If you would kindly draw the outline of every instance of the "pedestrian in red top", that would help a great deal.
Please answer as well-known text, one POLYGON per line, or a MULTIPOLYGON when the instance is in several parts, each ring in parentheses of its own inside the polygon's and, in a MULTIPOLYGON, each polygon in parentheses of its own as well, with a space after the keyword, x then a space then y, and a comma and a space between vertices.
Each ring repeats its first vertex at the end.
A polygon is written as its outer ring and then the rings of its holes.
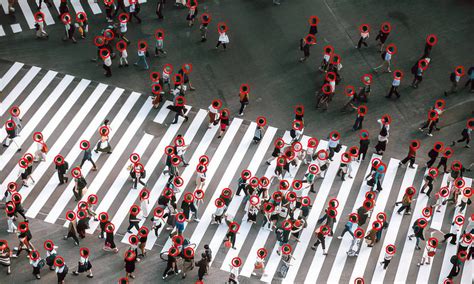
POLYGON ((409 168, 414 169, 414 168, 413 164, 415 163, 416 153, 416 151, 420 148, 420 144, 421 145, 419 140, 414 140, 410 142, 409 150, 408 154, 403 160, 399 162, 399 167, 403 165, 404 166, 408 161, 410 162, 409 167, 409 168))

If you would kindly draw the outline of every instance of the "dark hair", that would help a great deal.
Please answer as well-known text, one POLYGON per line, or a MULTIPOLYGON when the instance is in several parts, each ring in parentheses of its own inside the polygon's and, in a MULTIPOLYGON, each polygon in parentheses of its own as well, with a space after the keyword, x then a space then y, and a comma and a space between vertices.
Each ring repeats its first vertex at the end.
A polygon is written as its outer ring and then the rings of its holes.
POLYGON ((107 119, 106 120, 105 118, 104 123, 106 126, 109 122, 109 120, 107 119))

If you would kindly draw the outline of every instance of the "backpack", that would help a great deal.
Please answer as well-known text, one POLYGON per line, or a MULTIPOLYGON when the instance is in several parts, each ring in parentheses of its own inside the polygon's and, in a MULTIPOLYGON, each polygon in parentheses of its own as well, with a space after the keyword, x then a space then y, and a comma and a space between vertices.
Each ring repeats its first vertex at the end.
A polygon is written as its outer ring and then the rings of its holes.
POLYGON ((450 75, 450 80, 451 82, 455 82, 456 80, 456 75, 453 71, 450 75))
POLYGON ((291 138, 294 138, 292 139, 296 138, 296 132, 293 128, 292 130, 291 128, 290 133, 291 138))
POLYGON ((50 150, 49 149, 45 143, 42 143, 42 145, 41 152, 46 153, 50 150))
POLYGON ((66 170, 70 169, 69 168, 69 165, 67 161, 65 161, 64 165, 66 170))

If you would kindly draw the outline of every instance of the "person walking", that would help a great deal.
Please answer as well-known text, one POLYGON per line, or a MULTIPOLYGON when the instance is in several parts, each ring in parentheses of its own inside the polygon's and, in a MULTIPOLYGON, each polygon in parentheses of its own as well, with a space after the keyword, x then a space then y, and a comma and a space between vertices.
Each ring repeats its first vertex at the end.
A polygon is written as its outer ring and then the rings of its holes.
POLYGON ((8 120, 7 120, 5 124, 5 128, 7 135, 5 142, 3 144, 4 147, 9 147, 13 142, 17 148, 17 152, 21 152, 21 147, 16 143, 15 138, 17 138, 21 129, 12 119, 8 120))
POLYGON ((360 137, 359 146, 359 154, 358 152, 357 162, 364 161, 367 153, 370 142, 369 138, 369 134, 367 130, 361 130, 359 133, 359 139, 360 137))
POLYGON ((364 105, 362 105, 357 108, 357 114, 352 130, 355 131, 362 129, 362 124, 366 114, 367 114, 368 110, 368 107, 364 105))
POLYGON ((300 49, 303 53, 303 58, 302 56, 299 60, 299 62, 303 62, 307 60, 309 58, 310 54, 310 47, 316 44, 316 38, 314 35, 310 34, 308 34, 308 35, 300 40, 300 49))
POLYGON ((54 263, 55 265, 55 271, 57 275, 57 277, 58 283, 63 284, 64 284, 66 276, 67 276, 69 269, 64 260, 63 257, 59 256, 58 255, 55 259, 54 263))
POLYGON ((385 152, 386 148, 386 146, 388 143, 389 132, 391 120, 389 116, 387 115, 388 116, 383 116, 382 118, 377 120, 381 128, 381 129, 378 136, 378 142, 376 146, 375 145, 376 154, 381 155, 385 152))
POLYGON ((142 41, 139 41, 138 45, 138 49, 137 53, 138 57, 137 61, 133 64, 136 66, 142 66, 144 70, 148 70, 149 68, 149 66, 146 59, 148 53, 147 48, 146 42, 142 41))
POLYGON ((374 68, 373 70, 377 73, 380 68, 382 68, 386 67, 386 71, 384 72, 388 72, 391 73, 392 72, 390 68, 391 66, 391 61, 393 56, 396 52, 396 48, 395 44, 389 44, 386 49, 386 51, 381 54, 382 60, 383 60, 382 64, 374 68))
POLYGON ((136 0, 131 0, 130 3, 130 5, 128 7, 129 18, 131 23, 134 16, 137 20, 140 25, 142 21, 141 19, 138 15, 140 12, 140 5, 138 1, 136 0))
POLYGON ((456 145, 456 143, 459 143, 466 142, 465 148, 470 148, 470 146, 469 144, 471 140, 472 131, 474 127, 474 119, 472 118, 467 121, 466 127, 462 130, 461 135, 462 136, 461 139, 452 141, 451 146, 452 147, 456 145))
POLYGON ((250 92, 249 85, 247 84, 242 84, 239 91, 239 99, 240 103, 239 116, 243 116, 245 108, 246 108, 249 103, 249 90, 250 92))
POLYGON ((103 248, 103 250, 108 251, 112 251, 115 253, 117 253, 119 251, 115 244, 114 239, 114 235, 115 227, 113 223, 109 222, 108 222, 105 227, 106 235, 105 240, 105 244, 103 248))
POLYGON ((79 240, 77 236, 77 218, 75 213, 73 212, 75 211, 68 211, 66 214, 66 218, 69 222, 67 235, 64 235, 63 239, 66 240, 69 238, 73 238, 75 247, 76 246, 79 246, 79 240))
POLYGON ((425 265, 429 265, 431 264, 431 260, 434 258, 438 244, 438 239, 437 239, 433 237, 429 239, 425 247, 425 249, 421 259, 420 262, 417 263, 417 266, 421 266, 427 264, 425 265))
POLYGON ((28 254, 32 251, 36 249, 35 248, 31 242, 31 241, 33 237, 30 230, 29 229, 29 223, 27 222, 22 222, 18 224, 19 234, 18 233, 19 244, 16 252, 17 253, 12 255, 13 258, 18 258, 22 250, 26 250, 28 254))
POLYGON ((456 93, 458 90, 458 85, 460 80, 463 75, 464 77, 465 71, 464 66, 457 66, 454 71, 450 75, 450 80, 452 84, 450 90, 444 91, 444 95, 447 97, 448 95, 456 93))
POLYGON ((107 77, 111 77, 112 75, 111 69, 112 63, 112 62, 109 49, 103 48, 98 51, 103 62, 102 66, 105 71, 104 74, 107 77))
POLYGON ((405 192, 402 198, 402 201, 395 202, 395 206, 402 204, 402 205, 397 211, 398 214, 400 214, 404 211, 405 211, 404 215, 411 215, 411 205, 414 200, 413 198, 416 191, 415 188, 411 187, 408 187, 405 191, 405 192))
POLYGON ((135 251, 130 249, 125 252, 125 256, 124 258, 125 264, 126 278, 128 278, 135 279, 135 275, 133 275, 133 274, 135 270, 137 259, 136 253, 134 252, 135 251))
POLYGON ((388 246, 387 244, 385 251, 384 259, 381 263, 380 261, 380 265, 382 265, 384 270, 386 270, 388 266, 396 251, 396 249, 395 245, 391 244, 389 244, 388 246))
POLYGON ((359 28, 360 34, 360 38, 357 45, 356 44, 355 48, 360 49, 362 45, 362 44, 366 47, 368 47, 367 40, 369 38, 370 34, 369 35, 370 27, 368 24, 362 24, 359 28))
POLYGON ((316 251, 319 244, 321 244, 323 249, 323 255, 327 255, 328 254, 326 250, 325 241, 326 236, 330 233, 330 230, 328 226, 324 225, 322 225, 316 229, 315 233, 317 237, 317 239, 316 241, 311 248, 312 250, 316 251))
POLYGON ((425 241, 424 236, 424 229, 427 225, 428 221, 424 218, 418 218, 414 223, 412 226, 413 232, 413 234, 408 235, 408 239, 411 241, 414 236, 416 239, 416 245, 415 249, 418 250, 420 250, 421 249, 419 244, 421 239, 422 240, 425 241))
POLYGON ((67 161, 65 161, 63 156, 59 154, 54 158, 55 168, 57 171, 58 176, 59 180, 59 185, 61 185, 68 182, 68 177, 65 177, 66 173, 67 175, 67 170, 69 169, 69 165, 67 161))
POLYGON ((163 12, 164 8, 165 0, 159 0, 157 1, 157 5, 155 11, 155 12, 159 20, 165 19, 164 18, 163 12))
POLYGON ((409 151, 407 155, 404 159, 399 162, 399 167, 404 166, 405 166, 408 161, 409 163, 409 168, 414 169, 415 167, 413 166, 415 162, 416 157, 416 153, 419 148, 420 148, 421 144, 422 143, 418 140, 412 140, 410 143, 409 147, 409 151))
POLYGON ((40 273, 43 266, 44 266, 45 262, 40 256, 40 254, 38 251, 34 250, 33 250, 29 253, 28 258, 30 259, 29 262, 33 269, 32 275, 33 274, 37 280, 41 279, 40 273))
POLYGON ((424 179, 424 183, 421 189, 420 193, 424 193, 429 197, 430 197, 430 194, 433 189, 433 183, 434 181, 437 177, 439 173, 438 169, 436 168, 430 168, 428 171, 427 175, 425 175, 424 179), (425 191, 424 191, 426 187, 428 187, 428 191, 425 193, 425 191))
POLYGON ((424 72, 428 67, 430 62, 430 58, 422 58, 424 59, 420 59, 411 69, 411 71, 414 76, 414 78, 411 85, 414 88, 418 88, 419 83, 421 83, 423 79, 424 72))
POLYGON ((35 15, 35 25, 34 25, 36 32, 35 34, 37 39, 48 39, 49 36, 45 28, 46 24, 45 26, 44 14, 41 12, 36 14, 35 15))
POLYGON ((402 77, 403 77, 403 72, 399 70, 395 70, 393 74, 393 79, 391 87, 389 92, 386 98, 391 98, 394 93, 398 99, 399 97, 400 99, 400 95, 398 91, 398 87, 400 86, 402 77))
POLYGON ((201 255, 201 259, 197 262, 195 264, 198 268, 198 281, 203 281, 204 277, 208 272, 208 261, 207 256, 205 252, 202 252, 201 255))
POLYGON ((178 248, 174 246, 172 246, 169 250, 168 256, 167 265, 164 272, 163 271, 162 280, 166 280, 170 275, 182 273, 181 272, 178 268, 177 258, 179 254, 180 253, 178 248))
POLYGON ((11 274, 11 253, 10 249, 6 240, 0 240, 0 264, 1 266, 6 267, 6 274, 9 275, 11 274))
POLYGON ((78 266, 76 270, 71 273, 76 276, 77 276, 81 273, 86 272, 88 272, 87 277, 89 278, 93 278, 92 270, 92 265, 89 259, 90 255, 89 253, 89 249, 85 247, 83 247, 79 249, 80 254, 80 258, 78 264, 78 266))
POLYGON ((218 26, 218 31, 219 35, 217 45, 216 43, 215 49, 217 50, 220 45, 222 44, 224 50, 226 50, 227 46, 227 45, 230 41, 228 36, 227 33, 227 29, 228 31, 227 25, 223 23, 219 23, 218 26))
POLYGON ((188 14, 186 18, 188 22, 188 26, 191 27, 194 23, 195 19, 198 14, 198 8, 197 10, 198 4, 196 0, 188 0, 187 3, 188 9, 188 14))
POLYGON ((378 44, 380 47, 379 52, 382 52, 384 49, 384 45, 391 31, 391 26, 389 22, 385 22, 383 23, 382 23, 378 34, 375 39, 377 42, 378 40, 378 44))
POLYGON ((474 91, 474 67, 470 67, 467 73, 469 77, 464 86, 465 89, 470 83, 470 92, 473 93, 474 91))
MULTIPOLYGON (((163 30, 161 29, 160 29, 155 32, 155 54, 154 52, 155 57, 157 57, 161 55, 166 56, 167 54, 167 53, 164 49, 164 38, 165 34, 163 30)), ((163 0, 158 0, 161 1, 163 0)))
POLYGON ((201 38, 201 42, 203 42, 207 41, 207 36, 208 26, 211 20, 211 16, 209 14, 205 13, 203 13, 200 18, 201 22, 200 29, 199 27, 201 38))

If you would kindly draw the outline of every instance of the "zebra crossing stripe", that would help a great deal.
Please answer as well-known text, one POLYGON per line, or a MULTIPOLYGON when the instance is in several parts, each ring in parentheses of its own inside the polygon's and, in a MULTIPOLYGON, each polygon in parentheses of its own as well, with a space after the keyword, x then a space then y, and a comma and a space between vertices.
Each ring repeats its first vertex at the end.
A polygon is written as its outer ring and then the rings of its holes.
MULTIPOLYGON (((152 108, 152 99, 150 96, 142 106, 138 113, 134 118, 133 122, 129 126, 116 147, 114 148, 112 153, 104 164, 116 165, 120 157, 124 152, 130 142, 137 133, 141 126, 145 121, 152 108)), ((100 202, 97 208, 97 212, 107 212, 111 204, 116 197, 123 185, 127 180, 129 171, 127 171, 128 159, 122 168, 120 167, 121 170, 118 177, 117 176, 114 182, 100 202)), ((87 200, 87 196, 91 194, 96 194, 112 171, 113 167, 102 167, 94 180, 92 181, 91 186, 83 196, 81 200, 87 200)), ((146 149, 148 143, 148 139, 142 138, 134 151, 138 151, 142 148, 146 149)), ((89 223, 90 229, 86 232, 92 234, 99 223, 93 220, 89 223)), ((68 222, 65 222, 64 228, 68 226, 68 222)), ((77 210, 77 206, 75 206, 73 210, 77 210)))
POLYGON ((20 95, 31 82, 39 72, 42 69, 34 66, 30 68, 30 69, 18 83, 14 88, 5 98, 2 102, 0 106, 0 116, 3 116, 9 109, 20 95))
POLYGON ((12 30, 13 33, 20 33, 22 30, 21 25, 18 23, 14 23, 16 24, 11 24, 10 26, 12 30))
MULTIPOLYGON (((169 126, 166 132, 162 137, 158 145, 148 160, 145 168, 150 174, 154 172, 160 161, 163 156, 165 147, 172 143, 173 139, 182 125, 185 118, 179 117, 178 122, 169 126)), ((130 208, 137 198, 139 191, 131 190, 124 201, 122 203, 112 220, 112 222, 118 229, 128 213, 130 208)), ((146 208, 141 208, 142 212, 146 211, 153 214, 153 202, 152 204, 148 198, 148 202, 149 203, 145 204, 146 208)), ((164 123, 166 116, 157 116, 154 121, 161 124, 164 123)), ((128 239, 130 235, 128 231, 122 239, 122 243, 129 243, 128 239)), ((161 110, 166 109, 168 105, 172 105, 172 102, 166 101, 161 110)), ((143 218, 140 222, 140 227, 143 225, 147 218, 143 218)), ((190 113, 191 107, 187 106, 187 113, 190 113)), ((152 191, 150 191, 150 199, 151 197, 152 191)), ((148 185, 149 181, 146 182, 148 185)))
MULTIPOLYGON (((205 192, 211 181, 218 169, 226 153, 234 139, 236 134, 240 127, 243 121, 238 118, 233 118, 232 122, 226 131, 224 136, 216 151, 210 160, 208 169, 206 175, 206 180, 205 185, 201 188, 205 192)), ((204 155, 207 149, 202 149, 202 151, 196 151, 192 158, 196 157, 195 161, 198 161, 200 155, 204 155)), ((172 241, 169 237, 162 251, 167 250, 171 247, 172 241)), ((190 169, 193 170, 191 174, 192 176, 195 169, 197 165, 190 169)), ((186 187, 186 183, 185 181, 182 188, 185 189, 186 187)), ((213 126, 217 130, 220 126, 213 126)), ((183 180, 190 180, 185 178, 183 174, 183 180)), ((186 227, 188 222, 185 222, 185 229, 186 227)), ((178 201, 179 199, 178 194, 176 197, 178 201)), ((199 145, 197 148, 201 150, 199 145)), ((213 136, 210 138, 212 142, 212 140, 213 136)), ((220 191, 217 188, 216 191, 220 191)), ((179 195, 182 195, 183 191, 179 195)))
MULTIPOLYGON (((48 124, 42 131, 46 141, 49 138, 60 123, 77 101, 81 95, 90 83, 90 80, 82 80, 76 87, 68 98, 56 112, 48 124)), ((64 90, 60 89, 53 96, 49 96, 47 100, 38 111, 37 119, 29 121, 24 127, 21 132, 21 136, 16 139, 16 141, 20 147, 26 142, 31 142, 31 134, 35 131, 39 131, 36 128, 40 121, 53 105, 54 104, 47 105, 46 103, 50 98, 53 103, 61 96, 58 94, 64 90)), ((2 170, 12 158, 16 152, 16 147, 8 147, 3 155, 4 159, 0 163, 0 170, 2 170)), ((33 153, 36 151, 35 146, 37 146, 33 143, 28 150, 27 153, 33 153)))
MULTIPOLYGON (((374 272, 372 279, 372 283, 383 283, 385 278, 386 270, 378 263, 382 262, 385 256, 385 249, 387 245, 396 243, 396 239, 403 219, 403 215, 396 213, 396 206, 393 211, 385 237, 383 243, 374 272)), ((396 201, 402 200, 404 194, 406 189, 407 188, 413 185, 414 180, 418 166, 419 165, 414 165, 415 169, 407 168, 406 172, 403 179, 396 201)))
MULTIPOLYGON (((183 180, 182 191, 175 194, 176 199, 179 203, 180 198, 192 177, 195 173, 198 162, 200 156, 205 154, 217 131, 220 128, 216 125, 207 130, 204 136, 192 156, 189 160, 189 166, 185 170, 181 176, 183 180)), ((163 252, 171 247, 171 242, 169 239, 161 251, 163 252)), ((210 168, 212 161, 211 159, 209 166, 210 168)))
MULTIPOLYGON (((339 247, 328 278, 328 283, 338 283, 341 275, 345 265, 340 265, 341 263, 345 263, 346 256, 347 256, 346 252, 349 250, 352 240, 348 238, 343 238, 340 243, 339 247)), ((382 157, 378 155, 373 155, 369 163, 369 166, 362 182, 358 195, 351 212, 356 212, 359 207, 360 207, 362 203, 365 198, 365 194, 368 188, 365 181, 365 177, 370 173, 372 161, 376 158, 382 159, 382 157)))
POLYGON ((15 62, 9 69, 2 77, 0 80, 0 91, 1 93, 4 89, 10 82, 15 76, 22 68, 24 65, 24 64, 19 62, 15 62))
MULTIPOLYGON (((447 206, 442 206, 440 210, 442 211, 437 213, 438 212, 433 212, 433 217, 432 215, 430 229, 439 230, 441 230, 442 224, 446 211, 447 206)), ((431 269, 432 265, 424 265, 419 267, 417 281, 415 282, 420 283, 428 283, 429 281, 431 269)), ((446 253, 448 250, 450 245, 448 244, 446 248, 446 253)), ((455 211, 456 215, 458 211, 457 207, 456 206, 455 211)), ((441 274, 440 277, 444 277, 441 274)), ((444 275, 447 276, 448 274, 444 275)), ((444 186, 443 184, 442 187, 444 186)))
MULTIPOLYGON (((441 271, 439 275, 439 283, 443 283, 449 273, 450 269, 452 268, 452 264, 450 262, 450 258, 457 253, 457 245, 453 245, 446 241, 446 246, 443 259, 441 271)), ((456 216, 461 215, 465 217, 466 212, 468 208, 467 204, 464 211, 460 212, 459 208, 456 201, 455 210, 451 224, 453 224, 455 220, 456 216)), ((456 238, 458 241, 463 231, 457 231, 457 225, 452 225, 450 229, 450 233, 456 234, 456 238)), ((472 179, 468 178, 464 178, 465 182, 465 187, 471 187, 472 183, 472 179)), ((469 261, 465 259, 464 270, 469 266, 469 261)), ((469 222, 466 217, 465 223, 469 222)))
POLYGON ((35 21, 32 10, 30 8, 26 0, 18 0, 18 3, 21 9, 30 29, 33 29, 35 25, 35 21))
MULTIPOLYGON (((207 111, 200 109, 192 121, 185 134, 184 137, 185 142, 189 144, 194 138, 207 115, 207 111)), ((166 184, 169 177, 162 173, 158 179, 155 183, 150 193, 148 212, 152 212, 153 207, 159 198, 166 184)), ((157 238, 154 234, 149 234, 145 248, 149 250, 152 249, 157 238)), ((164 227, 161 227, 157 232, 158 236, 159 236, 164 227)), ((183 118, 179 116, 178 120, 182 122, 183 118)))
POLYGON ((70 2, 72 5, 76 13, 76 14, 80 12, 84 12, 84 10, 79 0, 70 0, 70 2))
MULTIPOLYGON (((256 253, 258 249, 264 247, 270 233, 270 231, 266 229, 260 228, 257 236, 247 257, 244 261, 240 275, 247 277, 251 277, 251 273, 252 273, 254 269, 254 265, 257 257, 256 253)), ((273 160, 268 166, 264 175, 266 177, 273 176, 276 165, 276 160, 273 160)), ((221 267, 221 270, 230 271, 229 262, 231 261, 224 261, 221 267)), ((290 136, 289 131, 286 131, 282 138, 285 142, 292 138, 290 136)), ((240 251, 242 245, 241 245, 239 240, 240 236, 239 234, 238 244, 236 245, 239 251, 240 251)), ((228 259, 229 254, 226 255, 226 260, 228 259)))
MULTIPOLYGON (((23 143, 24 140, 31 137, 30 135, 32 134, 36 127, 43 118, 47 112, 53 105, 54 103, 65 90, 69 85, 72 81, 74 77, 70 76, 65 76, 49 97, 47 98, 35 114, 35 120, 29 121, 26 125, 22 130, 22 137, 21 135, 16 143, 23 143)), ((14 170, 12 170, 9 175, 4 181, 0 190, 0 195, 4 194, 6 189, 7 183, 16 180, 18 176, 18 168, 19 168, 16 164, 14 170)), ((6 164, 6 162, 10 160, 14 153, 13 147, 9 147, 2 157, 3 158, 0 162, 2 165, 1 170, 6 164), (6 157, 9 152, 9 158, 6 157)), ((77 100, 73 97, 78 95, 73 92, 63 104, 64 107, 71 102, 77 100)), ((27 152, 32 152, 35 150, 33 145, 31 145, 27 152)), ((62 120, 60 118, 59 121, 53 122, 50 121, 51 124, 58 123, 62 120)), ((50 135, 45 135, 46 138, 50 135)))
MULTIPOLYGON (((70 182, 67 186, 60 197, 52 208, 49 213, 45 219, 45 221, 51 223, 55 223, 57 219, 66 207, 73 196, 73 192, 74 182, 70 182)), ((128 97, 126 102, 122 105, 121 109, 114 118, 111 122, 110 129, 119 129, 122 124, 125 120, 127 116, 131 111, 133 107, 140 97, 140 94, 132 92, 128 97)), ((89 162, 82 167, 81 172, 85 178, 92 168, 89 162)), ((73 160, 70 161, 73 163, 81 153, 81 151, 77 146, 73 148, 74 152, 73 160)), ((94 190, 94 182, 88 188, 88 192, 83 195, 94 193, 98 190, 94 190)), ((113 138, 117 132, 113 130, 109 135, 109 140, 113 140, 113 138)), ((97 159, 102 154, 95 155, 92 151, 93 158, 97 159)), ((90 132, 85 138, 91 137, 95 132, 90 132)), ((116 88, 116 91, 122 92, 125 90, 116 88)), ((129 126, 128 130, 135 130, 129 126)), ((139 111, 137 115, 143 115, 139 111)), ((97 130, 98 125, 96 125, 95 131, 97 130)), ((115 154, 112 153, 109 159, 115 154)), ((101 172, 101 171, 99 171, 98 177, 101 172)), ((83 139, 81 136, 81 140, 83 139)))
MULTIPOLYGON (((115 180, 112 186, 108 191, 106 196, 102 201, 99 206, 104 209, 99 212, 106 212, 112 204, 120 191, 126 184, 129 176, 129 171, 125 170, 120 172, 118 177, 115 180), (109 192, 115 193, 110 195, 109 192)), ((112 222, 118 229, 129 211, 131 205, 133 204, 140 192, 137 184, 137 189, 130 189, 126 197, 113 217, 112 222)), ((145 133, 142 137, 134 152, 142 156, 143 156, 155 136, 145 133)), ((153 156, 148 159, 145 169, 151 174, 157 165, 161 157, 155 157, 158 149, 162 146, 162 154, 165 146, 161 145, 153 151, 153 156), (154 161, 153 158, 159 158, 154 161)), ((166 107, 172 103, 170 101, 166 101, 157 114, 155 120, 163 122, 171 110, 166 107)), ((126 169, 130 162, 127 160, 124 167, 126 169)), ((95 231, 92 227, 90 231, 94 232, 95 231)), ((169 136, 167 130, 165 136, 169 136)))
POLYGON ((8 5, 8 1, 6 0, 0 0, 0 6, 2 6, 5 14, 7 15, 9 14, 8 5))
POLYGON ((474 279, 474 273, 473 275, 474 269, 474 258, 473 260, 472 256, 470 260, 466 260, 464 265, 463 268, 461 282, 459 283, 464 284, 472 284, 474 279))
MULTIPOLYGON (((210 202, 212 202, 220 196, 221 192, 220 190, 230 186, 231 182, 237 171, 253 139, 254 134, 256 127, 256 122, 251 122, 231 160, 223 176, 215 190, 210 202)), ((208 228, 212 219, 212 215, 216 207, 211 205, 213 203, 209 203, 204 212, 199 223, 190 238, 190 243, 195 243, 197 248, 198 247, 208 228)))
POLYGON ((96 2, 98 1, 95 0, 89 0, 87 1, 93 13, 93 14, 97 14, 101 13, 101 10, 99 6, 96 2))
MULTIPOLYGON (((333 160, 330 164, 324 177, 324 179, 313 203, 313 207, 311 210, 307 219, 308 221, 307 227, 302 231, 300 241, 298 255, 301 255, 300 262, 304 256, 305 250, 303 248, 308 246, 312 235, 317 225, 318 216, 320 215, 326 205, 326 201, 340 165, 341 156, 345 151, 346 147, 342 146, 340 151, 334 155, 333 160)), ((280 245, 276 243, 266 267, 265 272, 266 274, 262 276, 260 280, 267 283, 271 282, 280 263, 281 256, 276 253, 280 245)))
MULTIPOLYGON (((296 247, 293 255, 296 259, 291 263, 293 264, 288 271, 283 283, 294 283, 298 270, 311 239, 311 235, 314 230, 311 226, 311 230, 306 233, 301 234, 300 239, 304 239, 302 246, 299 242, 296 247)), ((354 178, 348 178, 344 181, 343 181, 338 193, 337 197, 341 214, 336 220, 332 228, 337 228, 337 226, 343 217, 342 212, 347 200, 356 176, 360 167, 360 163, 356 161, 352 161, 351 164, 352 169, 351 174, 354 178)), ((309 269, 306 275, 305 283, 313 283, 317 278, 321 270, 326 257, 321 250, 317 250, 315 253, 309 269)), ((326 247, 328 251, 334 237, 327 236, 326 239, 326 247)), ((313 219, 307 219, 311 222, 313 219)))
MULTIPOLYGON (((253 224, 247 221, 247 214, 245 214, 240 223, 239 235, 236 239, 235 245, 236 249, 229 249, 221 267, 221 270, 230 271, 230 264, 233 258, 238 256, 244 244, 253 224)), ((268 239, 269 234, 266 234, 267 230, 260 226, 259 233, 255 241, 257 243, 257 239, 265 244, 267 237, 268 239)), ((295 168, 290 166, 289 174, 296 178, 299 168, 303 162, 301 160, 299 164, 298 162, 295 168)), ((274 169, 273 167, 273 172, 268 166, 264 176, 269 177, 273 176, 274 169)), ((306 136, 302 136, 301 144, 306 146, 308 141, 310 137, 306 136)), ((247 258, 256 255, 256 250, 254 251, 250 251, 247 258)), ((287 179, 290 185, 292 183, 294 178, 291 177, 287 179)), ((292 140, 288 137, 284 137, 288 140, 292 140)), ((275 165, 277 161, 273 161, 275 165)), ((244 204, 245 208, 248 205, 244 204)), ((306 147, 303 148, 306 150, 306 147)))
MULTIPOLYGON (((55 143, 51 146, 49 151, 50 155, 46 157, 46 161, 39 163, 38 165, 32 174, 35 176, 35 180, 39 180, 47 170, 53 160, 55 155, 52 155, 52 153, 60 153, 62 149, 78 128, 82 122, 82 118, 86 117, 89 112, 97 102, 104 92, 107 86, 103 84, 99 84, 93 92, 88 98, 86 102, 82 105, 81 109, 77 112, 75 116, 70 122, 68 126, 62 131, 60 136, 55 143)), ((33 185, 22 190, 22 195, 24 199, 27 197, 34 187, 33 185)), ((61 115, 55 118, 60 121, 61 115)), ((47 200, 39 200, 43 204, 47 200)), ((62 119, 68 113, 63 113, 62 119)), ((61 113, 61 109, 57 112, 61 113)), ((51 121, 55 121, 54 117, 51 121)), ((80 92, 83 93, 85 89, 80 92)))
MULTIPOLYGON (((77 140, 67 155, 65 155, 65 160, 70 162, 70 168, 73 168, 72 161, 76 160, 80 153, 80 149, 76 146, 82 141, 84 137, 90 137, 95 133, 97 126, 103 121, 120 97, 124 89, 119 90, 115 89, 102 106, 102 107, 96 114, 82 134, 80 139, 77 140)), ((29 218, 35 218, 41 209, 57 188, 58 184, 56 174, 53 174, 43 189, 36 198, 29 208, 26 214, 29 218)), ((49 155, 53 160, 55 155, 60 153, 71 135, 65 131, 69 131, 68 127, 57 140, 57 142, 52 146, 51 151, 54 155, 49 155)), ((100 98, 108 86, 100 83, 89 98, 96 97, 100 98)), ((83 118, 86 117, 86 113, 93 107, 85 108, 84 107, 84 112, 78 111, 76 117, 71 120, 71 122, 76 121, 80 123, 83 118)), ((70 128, 74 127, 73 131, 78 126, 72 125, 70 128)), ((35 169, 35 175, 39 170, 40 169, 35 169)), ((50 165, 43 163, 46 167, 50 165)), ((32 190, 30 186, 29 191, 32 190)), ((27 194, 24 198, 26 199, 27 194)))
MULTIPOLYGON (((413 233, 412 225, 417 219, 422 217, 422 210, 426 205, 429 198, 424 194, 418 192, 418 196, 415 208, 412 212, 412 218, 410 222, 410 227, 407 236, 413 233)), ((400 260, 411 260, 413 257, 415 246, 415 241, 410 241, 407 237, 404 244, 402 253, 400 256, 400 260)), ((399 265, 397 271, 394 282, 399 284, 406 283, 406 281, 410 267, 408 263, 404 265, 399 265)), ((441 187, 446 186, 448 174, 444 174, 441 187)), ((442 206, 440 215, 445 213, 446 206, 442 206)), ((432 212, 435 214, 437 212, 432 212)), ((421 187, 423 185, 423 181, 421 187)))
MULTIPOLYGON (((247 168, 252 174, 256 173, 267 151, 268 147, 272 144, 273 138, 278 130, 273 127, 268 127, 265 133, 263 139, 259 143, 259 145, 248 167, 247 168)), ((216 259, 216 255, 215 255, 218 251, 227 232, 228 227, 225 222, 219 225, 209 245, 209 246, 214 255, 209 265, 216 259)), ((242 203, 243 196, 234 196, 227 210, 227 216, 234 216, 242 203)))
MULTIPOLYGON (((40 11, 44 14, 45 21, 47 25, 53 25, 55 22, 46 4, 43 1, 42 6, 40 11)), ((35 0, 35 3, 38 8, 39 2, 41 0, 35 0)))
MULTIPOLYGON (((382 190, 376 198, 375 207, 372 212, 370 220, 368 224, 370 227, 377 219, 377 214, 384 211, 389 198, 392 186, 397 173, 398 167, 400 161, 396 159, 391 158, 383 180, 382 185, 382 190)), ((358 277, 363 277, 367 264, 369 258, 372 251, 372 248, 362 244, 354 267, 350 281, 352 282, 358 277)), ((404 191, 404 189, 401 189, 400 192, 404 191)), ((365 230, 368 231, 369 229, 365 230)))
POLYGON ((0 25, 0 37, 3 36, 5 36, 6 35, 4 29, 2 25, 0 25))
MULTIPOLYGON (((30 108, 36 101, 40 96, 49 84, 50 84, 57 74, 57 72, 53 71, 48 71, 43 78, 34 89, 20 105, 19 107, 21 111, 21 116, 24 117, 25 113, 27 113, 30 108)), ((0 141, 2 141, 6 139, 7 135, 3 124, 0 130, 0 141)))

